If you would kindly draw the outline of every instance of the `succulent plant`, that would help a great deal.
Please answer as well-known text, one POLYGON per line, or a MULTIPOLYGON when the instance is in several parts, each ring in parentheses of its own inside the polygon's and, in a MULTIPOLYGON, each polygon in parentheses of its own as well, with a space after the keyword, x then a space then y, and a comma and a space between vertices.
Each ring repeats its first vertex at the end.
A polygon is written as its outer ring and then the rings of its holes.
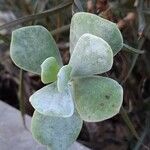
POLYGON ((83 12, 81 13, 77 13, 72 17, 70 32, 70 49, 71 57, 68 65, 63 66, 63 64, 56 44, 50 32, 41 26, 30 26, 21 28, 13 31, 10 49, 10 54, 13 61, 17 66, 24 70, 29 71, 38 75, 41 75, 41 81, 47 85, 33 94, 30 98, 30 101, 35 110, 32 120, 32 125, 31 130, 34 138, 39 142, 45 145, 50 149, 55 150, 66 150, 76 139, 82 127, 83 121, 94 122, 102 121, 112 117, 118 113, 122 104, 123 98, 123 89, 116 81, 107 77, 99 76, 99 75, 108 71, 112 68, 113 62, 113 56, 119 52, 123 46, 123 40, 120 31, 114 23, 92 14, 83 12))

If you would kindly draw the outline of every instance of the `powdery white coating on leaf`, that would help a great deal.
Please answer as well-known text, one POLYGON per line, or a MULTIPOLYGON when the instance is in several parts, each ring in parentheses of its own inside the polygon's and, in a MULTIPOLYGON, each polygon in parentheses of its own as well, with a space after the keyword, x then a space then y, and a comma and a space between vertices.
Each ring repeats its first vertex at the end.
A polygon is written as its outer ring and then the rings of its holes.
POLYGON ((57 78, 57 84, 58 90, 59 92, 63 92, 64 90, 68 89, 68 81, 70 80, 70 76, 72 68, 70 65, 65 65, 67 66, 63 66, 59 71, 57 76, 58 80, 57 78))
POLYGON ((44 84, 47 84, 53 82, 57 80, 57 74, 59 70, 59 66, 55 58, 54 57, 50 57, 46 59, 41 65, 41 79, 44 84))
POLYGON ((105 42, 102 38, 89 34, 83 34, 80 38, 76 45, 74 50, 71 56, 69 64, 70 66, 71 64, 72 68, 71 76, 83 76, 103 73, 108 71, 112 68, 113 62, 113 53, 110 46, 109 46, 107 42, 105 42))
POLYGON ((122 88, 116 81, 109 78, 98 76, 91 76, 93 77, 75 78, 73 82, 72 80, 71 86, 72 92, 75 102, 77 110, 83 120, 89 122, 96 122, 105 120, 110 118, 119 113, 123 100, 123 90, 122 88))
POLYGON ((76 111, 72 116, 67 118, 63 118, 47 116, 41 114, 36 111, 35 110, 32 120, 31 129, 33 137, 40 143, 46 145, 52 150, 66 150, 74 143, 78 136, 82 127, 83 122, 77 113, 76 111))
POLYGON ((40 113, 44 115, 54 116, 63 117, 69 117, 73 115, 74 111, 74 105, 69 89, 68 89, 61 93, 59 93, 57 87, 56 82, 51 84, 50 84, 35 92, 29 99, 32 105, 35 109, 36 110, 40 113))
POLYGON ((72 55, 72 51, 73 52, 77 42, 82 35, 86 33, 89 33, 102 38, 104 40, 110 45, 113 51, 114 56, 115 55, 120 51, 123 46, 123 39, 121 34, 116 24, 111 22, 96 15, 89 13, 84 12, 80 12, 78 13, 77 13, 73 16, 71 21, 70 36, 70 51, 72 55))
POLYGON ((24 70, 29 71, 33 73, 38 74, 40 75, 41 71, 41 67, 40 66, 45 59, 49 57, 55 57, 60 66, 62 66, 62 61, 60 56, 59 51, 55 42, 52 36, 48 30, 41 26, 27 26, 29 27, 24 27, 13 31, 12 36, 11 44, 10 49, 10 55, 13 61, 16 65, 24 70))

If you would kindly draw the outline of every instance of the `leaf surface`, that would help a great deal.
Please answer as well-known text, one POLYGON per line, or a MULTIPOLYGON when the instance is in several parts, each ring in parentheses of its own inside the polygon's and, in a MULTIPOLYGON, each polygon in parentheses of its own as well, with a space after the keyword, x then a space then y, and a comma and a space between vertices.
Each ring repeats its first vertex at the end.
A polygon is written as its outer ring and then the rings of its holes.
POLYGON ((32 121, 31 129, 33 137, 40 143, 49 147, 49 149, 56 150, 67 150, 77 138, 79 134, 82 127, 83 121, 82 121, 76 111, 73 115, 73 116, 67 118, 63 118, 47 116, 41 114, 36 111, 35 111, 33 116, 32 121))
POLYGON ((103 73, 108 71, 112 68, 113 60, 113 53, 110 46, 109 47, 108 43, 101 38, 90 34, 85 34, 81 36, 76 45, 71 57, 69 64, 72 68, 71 76, 84 76, 103 73))
POLYGON ((68 81, 70 80, 70 76, 72 68, 70 65, 65 65, 67 66, 63 66, 59 71, 59 72, 57 76, 58 80, 57 78, 57 84, 58 90, 59 92, 63 92, 64 90, 68 88, 68 81))
POLYGON ((96 122, 105 120, 110 118, 119 113, 123 100, 123 90, 122 88, 116 81, 109 78, 98 76, 94 76, 92 77, 76 78, 75 80, 70 83, 77 110, 81 117, 84 121, 92 122, 96 122))
POLYGON ((13 61, 17 66, 24 70, 29 71, 36 74, 41 74, 41 68, 40 66, 46 58, 51 57, 57 58, 56 59, 60 66, 62 66, 62 61, 56 44, 53 38, 48 30, 41 26, 27 26, 29 27, 24 27, 13 31, 12 36, 11 44, 10 49, 10 54, 13 61))
POLYGON ((59 92, 58 91, 56 82, 51 84, 50 84, 35 92, 29 99, 33 107, 40 113, 44 115, 54 116, 61 117, 69 117, 73 115, 74 111, 74 106, 72 98, 70 92, 70 90, 68 89, 61 93, 59 92))
POLYGON ((44 84, 50 83, 56 81, 57 79, 57 74, 59 70, 59 66, 55 58, 54 57, 50 57, 46 59, 41 65, 41 79, 44 84))

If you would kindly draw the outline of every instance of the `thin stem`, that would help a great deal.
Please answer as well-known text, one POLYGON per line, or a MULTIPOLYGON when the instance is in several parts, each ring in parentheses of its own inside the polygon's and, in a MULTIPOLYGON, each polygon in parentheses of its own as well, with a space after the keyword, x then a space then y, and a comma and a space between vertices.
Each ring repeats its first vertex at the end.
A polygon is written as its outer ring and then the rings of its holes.
POLYGON ((24 127, 27 129, 25 119, 25 112, 24 97, 24 88, 23 75, 23 71, 24 70, 20 69, 20 73, 19 88, 18 96, 19 98, 19 108, 21 112, 22 119, 24 127))
POLYGON ((123 119, 128 126, 128 128, 129 128, 131 132, 136 138, 137 139, 139 140, 139 136, 134 127, 126 111, 122 105, 120 113, 123 119))
POLYGON ((62 33, 69 30, 70 28, 70 24, 68 25, 66 25, 52 31, 51 32, 52 35, 57 35, 58 33, 62 33))
POLYGON ((43 17, 45 17, 51 14, 54 14, 58 12, 63 9, 67 8, 68 7, 72 4, 72 0, 71 2, 68 2, 64 4, 61 4, 56 7, 49 10, 45 11, 44 12, 33 15, 29 15, 18 19, 11 22, 3 25, 1 27, 0 25, 0 30, 7 28, 13 27, 23 23, 32 21, 38 19, 43 19, 43 17))
POLYGON ((134 48, 124 43, 123 45, 125 49, 124 48, 125 51, 134 53, 139 54, 144 54, 145 52, 145 51, 137 49, 134 48))

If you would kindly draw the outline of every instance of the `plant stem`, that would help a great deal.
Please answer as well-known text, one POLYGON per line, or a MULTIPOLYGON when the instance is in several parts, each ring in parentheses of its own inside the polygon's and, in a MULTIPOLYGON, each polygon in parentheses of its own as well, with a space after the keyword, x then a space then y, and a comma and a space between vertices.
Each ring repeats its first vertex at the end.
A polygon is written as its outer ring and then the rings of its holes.
POLYGON ((51 15, 56 13, 63 9, 64 9, 70 6, 71 4, 72 6, 72 0, 70 3, 70 1, 64 4, 63 3, 54 8, 48 10, 41 13, 36 14, 34 15, 30 15, 20 18, 9 23, 5 24, 1 26, 0 25, 0 30, 7 28, 13 27, 23 23, 32 21, 38 19, 43 19, 43 17, 45 17, 51 14, 51 15))

